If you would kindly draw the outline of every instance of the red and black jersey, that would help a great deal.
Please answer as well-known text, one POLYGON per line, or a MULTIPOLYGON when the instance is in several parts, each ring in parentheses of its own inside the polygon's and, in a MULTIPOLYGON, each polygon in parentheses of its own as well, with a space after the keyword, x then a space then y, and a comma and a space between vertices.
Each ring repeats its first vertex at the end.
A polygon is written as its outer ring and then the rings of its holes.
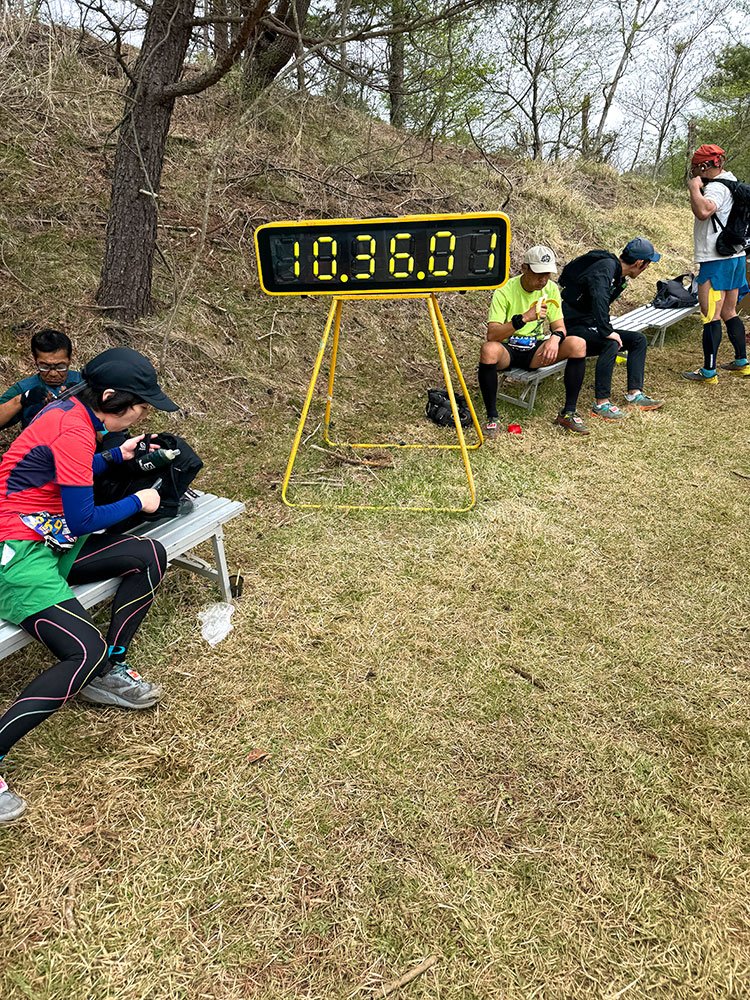
POLYGON ((22 522, 18 515, 45 511, 55 514, 63 514, 60 486, 91 487, 93 483, 92 460, 96 446, 95 428, 86 406, 74 397, 47 406, 13 443, 0 461, 0 541, 13 539, 37 541, 40 536, 22 522))

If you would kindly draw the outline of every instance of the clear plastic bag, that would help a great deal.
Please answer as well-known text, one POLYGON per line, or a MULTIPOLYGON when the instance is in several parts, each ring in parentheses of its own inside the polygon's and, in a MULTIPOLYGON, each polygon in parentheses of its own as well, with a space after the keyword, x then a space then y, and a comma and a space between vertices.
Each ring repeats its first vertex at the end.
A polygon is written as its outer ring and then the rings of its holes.
POLYGON ((201 625, 201 633, 204 640, 212 646, 216 645, 226 637, 233 628, 231 619, 235 611, 235 605, 225 602, 219 602, 208 606, 197 615, 201 625))

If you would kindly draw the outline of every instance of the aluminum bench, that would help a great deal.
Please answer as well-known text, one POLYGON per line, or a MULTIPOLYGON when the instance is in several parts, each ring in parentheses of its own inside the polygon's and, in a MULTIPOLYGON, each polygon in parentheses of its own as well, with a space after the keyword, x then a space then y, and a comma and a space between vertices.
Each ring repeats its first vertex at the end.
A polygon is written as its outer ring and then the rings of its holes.
MULTIPOLYGON (((126 533, 160 541, 165 547, 169 564, 207 577, 217 582, 224 600, 230 601, 232 597, 224 545, 223 525, 246 510, 244 503, 206 493, 193 492, 194 510, 188 514, 171 520, 140 524, 126 533), (190 552, 194 547, 210 539, 213 547, 214 566, 190 552)), ((91 608, 112 597, 120 583, 120 577, 73 587, 74 594, 85 608, 91 608)), ((0 659, 4 658, 33 640, 24 630, 13 624, 0 620, 0 659)))
POLYGON ((531 411, 534 405, 538 388, 541 382, 549 376, 562 372, 567 364, 567 360, 563 360, 550 365, 534 369, 527 370, 518 368, 511 368, 498 373, 498 388, 497 399, 531 411), (512 395, 503 391, 508 384, 519 386, 518 395, 512 395))
POLYGON ((612 325, 615 331, 636 332, 644 332, 648 329, 654 329, 655 332, 650 342, 650 347, 664 347, 666 329, 698 311, 698 304, 677 309, 658 309, 651 305, 644 305, 620 316, 614 316, 610 317, 612 325))

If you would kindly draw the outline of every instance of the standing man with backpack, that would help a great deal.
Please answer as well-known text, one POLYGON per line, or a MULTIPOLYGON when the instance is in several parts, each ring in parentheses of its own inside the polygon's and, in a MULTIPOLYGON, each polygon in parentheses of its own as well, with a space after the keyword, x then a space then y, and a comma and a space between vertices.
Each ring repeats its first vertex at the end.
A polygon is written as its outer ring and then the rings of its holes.
POLYGON ((692 155, 688 188, 694 220, 694 239, 695 259, 699 263, 698 294, 703 323, 704 366, 696 370, 683 372, 683 378, 694 382, 717 383, 717 354, 722 335, 722 319, 735 354, 735 360, 720 366, 725 370, 744 376, 750 376, 744 326, 737 313, 738 291, 745 283, 745 253, 746 217, 750 205, 743 205, 742 196, 747 185, 739 185, 734 174, 724 169, 725 151, 717 145, 703 144, 692 155))
POLYGON ((586 356, 598 356, 595 372, 595 401, 591 409, 592 415, 613 422, 623 419, 626 413, 611 401, 612 376, 618 351, 627 350, 627 388, 625 402, 627 406, 645 411, 659 409, 664 401, 650 397, 644 392, 645 364, 647 341, 642 333, 615 330, 610 319, 610 306, 625 290, 628 279, 634 279, 643 273, 650 263, 661 259, 652 243, 644 237, 636 237, 628 242, 619 256, 604 250, 593 250, 570 261, 560 274, 559 283, 562 293, 563 314, 568 335, 582 338, 587 344, 586 356))

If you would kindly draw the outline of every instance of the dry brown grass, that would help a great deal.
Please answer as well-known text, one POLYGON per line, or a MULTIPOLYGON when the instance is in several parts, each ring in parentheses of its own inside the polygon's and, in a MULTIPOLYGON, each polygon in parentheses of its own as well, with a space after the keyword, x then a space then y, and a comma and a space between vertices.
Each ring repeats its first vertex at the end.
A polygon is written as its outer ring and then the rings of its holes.
MULTIPOLYGON (((260 218, 406 211, 449 193, 451 208, 495 207, 503 184, 472 155, 437 149, 431 161, 385 127, 292 99, 262 109, 223 158, 204 258, 172 327, 166 379, 190 412, 182 428, 208 460, 204 485, 248 501, 249 516, 229 530, 228 551, 247 579, 231 636, 212 651, 199 638, 195 613, 215 596, 206 582, 172 573, 137 646, 137 661, 169 688, 163 707, 143 717, 72 706, 19 744, 6 773, 31 803, 28 820, 0 836, 0 995, 8 1000, 331 1000, 382 995, 380 987, 434 953, 440 961, 402 993, 423 1000, 486 1000, 744 997, 750 993, 748 673, 745 652, 749 555, 744 541, 749 484, 729 471, 750 469, 746 446, 749 382, 724 376, 717 387, 688 386, 676 373, 699 358, 697 322, 670 333, 666 350, 650 354, 648 387, 669 399, 663 412, 631 417, 623 428, 597 424, 588 442, 563 437, 550 425, 561 387, 547 383, 522 439, 503 439, 474 458, 481 503, 468 517, 300 514, 279 506, 278 484, 323 318, 322 303, 263 301, 255 288, 248 236, 260 218), (410 173, 399 192, 381 182, 388 163, 410 173), (256 747, 272 752, 263 763, 247 763, 256 747)), ((58 322, 71 330, 84 357, 109 342, 85 304, 96 283, 106 186, 99 145, 118 105, 100 94, 89 119, 86 96, 104 81, 63 54, 42 69, 6 60, 2 74, 3 374, 15 377, 29 336, 20 321, 58 322), (45 131, 34 156, 30 109, 43 109, 45 131), (22 101, 22 66, 37 104, 22 101), (75 140, 92 121, 92 150, 75 140)), ((689 260, 687 216, 679 196, 639 187, 608 172, 510 165, 517 188, 510 206, 517 255, 527 241, 548 239, 565 257, 598 241, 613 246, 644 230, 666 252, 662 273, 678 273, 689 260)), ((424 389, 439 378, 421 314, 409 305, 347 311, 337 421, 343 431, 439 436, 420 419, 424 389)), ((165 221, 198 226, 206 171, 217 150, 204 140, 206 123, 231 114, 231 94, 183 106, 175 131, 199 144, 176 146, 165 177, 165 221)), ((347 472, 347 490, 371 496, 459 496, 462 476, 456 458, 401 454, 375 485, 347 472)), ((468 374, 472 371, 488 295, 446 296, 444 309, 468 374)), ((0 700, 6 701, 41 664, 38 649, 3 662, 0 700)), ((190 261, 190 233, 165 229, 165 245, 183 276, 190 261)), ((130 336, 157 357, 166 310, 130 336)), ((174 288, 166 271, 157 277, 165 306, 174 288)), ((306 448, 301 468, 320 466, 321 455, 306 448)), ((630 303, 652 293, 642 282, 630 303)))

